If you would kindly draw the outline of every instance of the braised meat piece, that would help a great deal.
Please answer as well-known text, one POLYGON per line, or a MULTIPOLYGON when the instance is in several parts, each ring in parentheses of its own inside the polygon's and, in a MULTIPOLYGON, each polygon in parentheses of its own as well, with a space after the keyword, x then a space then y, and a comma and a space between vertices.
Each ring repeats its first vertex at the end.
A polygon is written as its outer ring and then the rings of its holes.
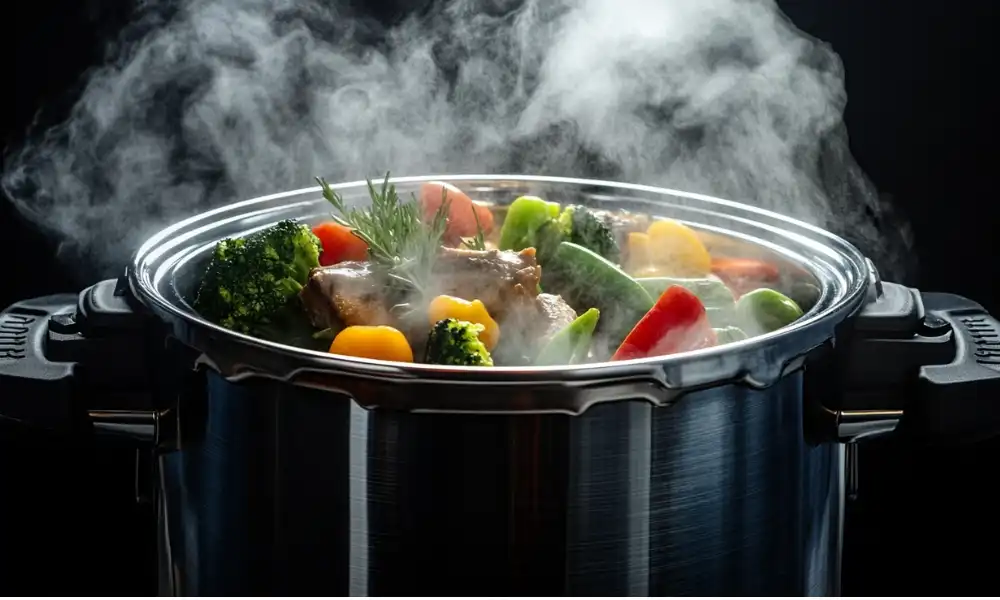
POLYGON ((494 318, 500 318, 519 297, 531 299, 536 296, 542 268, 537 264, 533 247, 518 252, 493 250, 480 251, 464 249, 442 248, 433 269, 435 292, 470 299, 480 299, 494 318))
MULTIPOLYGON (((443 248, 432 271, 433 285, 431 295, 446 294, 468 299, 480 299, 495 319, 500 319, 510 307, 521 299, 531 303, 537 294, 541 270, 537 263, 532 249, 516 252, 491 250, 483 251, 443 248)), ((300 297, 312 324, 318 328, 326 328, 357 325, 390 325, 412 329, 389 310, 388 286, 386 280, 366 262, 343 262, 335 265, 313 269, 300 297)), ((417 330, 420 322, 407 323, 417 330)), ((422 311, 415 304, 414 309, 422 316, 422 311)))
POLYGON ((535 327, 535 335, 543 340, 547 340, 578 317, 577 313, 561 296, 552 294, 542 293, 535 298, 535 307, 537 312, 532 320, 535 327))
POLYGON ((571 323, 578 316, 576 312, 561 296, 546 293, 542 293, 533 298, 522 297, 512 305, 506 317, 501 323, 501 335, 496 354, 506 364, 528 364, 537 353, 541 346, 560 330, 571 323))
POLYGON ((319 328, 359 325, 390 325, 394 321, 385 306, 385 283, 372 270, 369 263, 351 261, 311 270, 308 282, 301 292, 300 297, 312 324, 319 328))

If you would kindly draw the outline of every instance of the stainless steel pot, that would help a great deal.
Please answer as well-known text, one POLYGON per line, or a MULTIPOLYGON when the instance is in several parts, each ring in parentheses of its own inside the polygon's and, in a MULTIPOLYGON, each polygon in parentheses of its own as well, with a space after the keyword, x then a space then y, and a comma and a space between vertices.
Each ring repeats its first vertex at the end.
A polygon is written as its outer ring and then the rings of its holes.
MULTIPOLYGON (((719 243, 778 262, 816 287, 815 303, 802 320, 782 331, 730 345, 672 357, 575 367, 466 369, 363 361, 287 347, 230 332, 199 318, 187 303, 204 260, 217 240, 268 226, 283 218, 319 219, 330 211, 314 188, 234 204, 175 224, 143 244, 122 280, 100 283, 73 299, 52 297, 18 303, 0 315, 0 414, 40 425, 93 427, 95 432, 130 436, 150 444, 152 495, 158 505, 161 593, 191 595, 837 595, 839 588, 844 501, 856 455, 849 443, 861 436, 891 432, 943 440, 991 436, 1000 432, 1000 414, 988 400, 1000 381, 1000 326, 974 302, 946 294, 925 294, 881 281, 873 265, 849 243, 815 227, 742 204, 652 187, 549 177, 437 176, 394 180, 404 193, 426 180, 449 179, 480 198, 503 204, 526 192, 557 200, 627 208, 685 220, 719 243), (35 395, 54 387, 62 393, 41 404, 35 395)), ((364 181, 336 186, 349 202, 367 197, 364 181)))

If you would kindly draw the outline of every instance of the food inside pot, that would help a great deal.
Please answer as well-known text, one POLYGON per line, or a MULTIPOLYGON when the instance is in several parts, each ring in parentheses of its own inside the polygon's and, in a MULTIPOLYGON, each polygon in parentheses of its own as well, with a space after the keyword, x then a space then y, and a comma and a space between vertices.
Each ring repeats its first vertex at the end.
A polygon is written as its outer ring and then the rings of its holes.
POLYGON ((415 197, 403 202, 387 178, 379 187, 369 181, 370 207, 348 207, 337 192, 320 179, 323 193, 334 209, 329 220, 313 225, 287 220, 242 238, 219 241, 204 272, 193 305, 203 317, 232 330, 291 345, 362 358, 462 366, 566 365, 662 356, 732 343, 778 330, 798 320, 818 298, 818 288, 766 258, 730 255, 707 234, 675 220, 618 210, 597 209, 581 204, 565 205, 535 196, 521 196, 502 208, 478 202, 457 187, 443 182, 425 183, 415 197))

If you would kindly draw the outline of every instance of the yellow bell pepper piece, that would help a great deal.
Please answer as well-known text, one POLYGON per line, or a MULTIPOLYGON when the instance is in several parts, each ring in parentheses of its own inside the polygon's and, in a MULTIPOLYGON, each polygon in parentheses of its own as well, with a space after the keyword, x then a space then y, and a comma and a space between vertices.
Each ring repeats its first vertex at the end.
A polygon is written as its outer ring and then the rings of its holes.
POLYGON ((651 264, 652 258, 650 250, 650 239, 648 234, 643 232, 629 232, 627 237, 628 265, 630 272, 648 267, 651 264))
POLYGON ((329 350, 330 354, 336 354, 355 357, 400 362, 414 362, 412 350, 405 336, 398 330, 392 327, 380 326, 350 326, 338 333, 331 344, 329 350))
POLYGON ((711 257, 705 246, 694 230, 675 220, 656 220, 648 226, 649 248, 652 260, 660 276, 687 277, 703 277, 711 273, 711 257))
POLYGON ((457 297, 445 295, 439 295, 432 300, 428 308, 429 321, 432 326, 442 320, 452 318, 481 325, 485 328, 479 335, 479 339, 484 343, 488 350, 492 351, 495 347, 499 340, 500 330, 498 325, 489 314, 484 304, 478 299, 470 301, 457 297))

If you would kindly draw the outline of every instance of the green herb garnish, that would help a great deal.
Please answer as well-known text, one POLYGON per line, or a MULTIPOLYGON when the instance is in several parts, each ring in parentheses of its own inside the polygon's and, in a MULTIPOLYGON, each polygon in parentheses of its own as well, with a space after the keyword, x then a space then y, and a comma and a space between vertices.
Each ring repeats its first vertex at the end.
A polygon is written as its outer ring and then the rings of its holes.
POLYGON ((478 212, 473 208, 473 214, 476 221, 477 233, 471 240, 463 240, 463 243, 468 249, 482 251, 486 250, 485 239, 484 233, 478 216, 478 212))
POLYGON ((348 208, 339 194, 322 178, 315 178, 322 188, 323 197, 332 204, 339 214, 333 214, 334 220, 351 229, 353 233, 367 244, 372 261, 386 268, 388 275, 393 281, 422 293, 426 289, 447 223, 449 203, 443 201, 429 224, 421 221, 419 203, 414 194, 410 202, 401 202, 394 184, 390 184, 388 171, 379 191, 369 178, 367 182, 372 203, 370 207, 360 208, 348 208))

